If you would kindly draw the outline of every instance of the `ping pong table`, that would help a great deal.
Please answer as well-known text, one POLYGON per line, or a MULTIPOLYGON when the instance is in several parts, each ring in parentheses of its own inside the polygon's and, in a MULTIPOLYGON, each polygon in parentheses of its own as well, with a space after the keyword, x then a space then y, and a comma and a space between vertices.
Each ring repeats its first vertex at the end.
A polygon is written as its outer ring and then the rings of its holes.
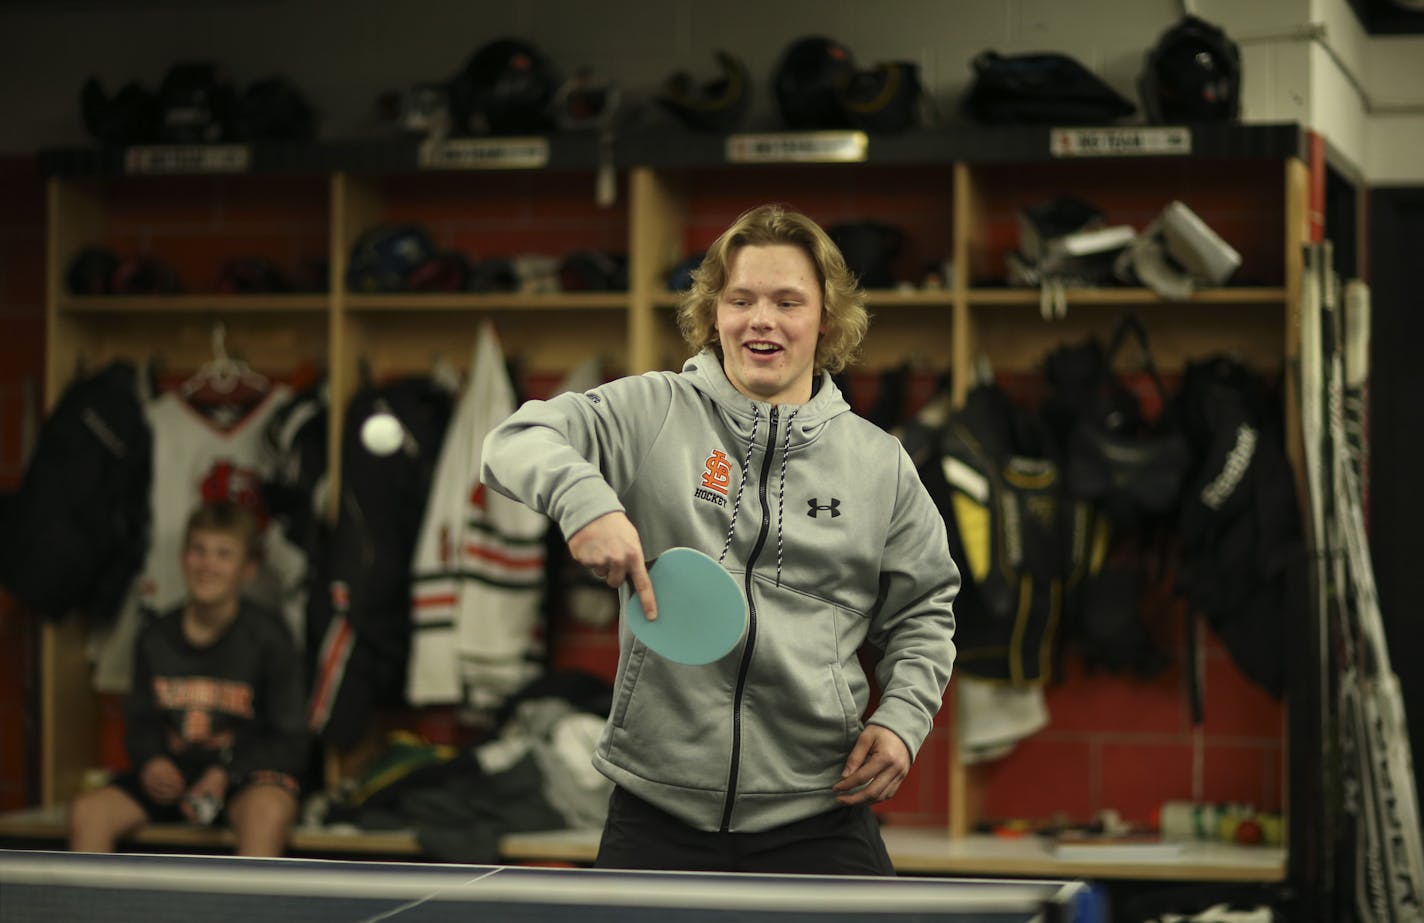
POLYGON ((762 921, 824 923, 879 920, 978 923, 1103 923, 1107 915, 1099 895, 1082 882, 909 878, 885 878, 620 871, 590 869, 129 854, 101 854, 0 850, 0 923, 83 921, 87 923, 154 923, 158 921, 296 923, 444 923, 482 921, 622 923, 762 921))

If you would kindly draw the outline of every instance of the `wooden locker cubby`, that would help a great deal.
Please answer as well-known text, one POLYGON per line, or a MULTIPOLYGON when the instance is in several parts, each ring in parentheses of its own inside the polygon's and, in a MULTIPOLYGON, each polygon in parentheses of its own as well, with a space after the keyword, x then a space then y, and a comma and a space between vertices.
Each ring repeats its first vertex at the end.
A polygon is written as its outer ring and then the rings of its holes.
MULTIPOLYGON (((427 368, 437 355, 463 368, 479 323, 493 320, 507 352, 535 372, 555 374, 596 353, 611 374, 679 367, 685 353, 673 317, 677 298, 664 281, 670 267, 704 247, 744 208, 767 201, 783 201, 829 225, 841 220, 880 219, 906 227, 908 245, 894 268, 913 279, 930 264, 947 262, 954 269, 943 288, 869 291, 872 328, 858 371, 869 374, 904 362, 954 370, 956 397, 965 396, 976 357, 984 355, 996 370, 1031 374, 1051 347, 1108 332, 1125 310, 1143 319, 1162 371, 1177 372, 1188 359, 1223 348, 1266 370, 1281 371, 1294 354, 1300 245, 1306 238, 1310 181, 1301 129, 1288 125, 1214 127, 1200 131, 1194 156, 1060 159, 1049 156, 1048 130, 959 131, 871 141, 866 163, 729 163, 719 139, 691 136, 624 139, 616 149, 618 200, 608 208, 595 203, 596 157, 537 170, 425 170, 382 149, 362 158, 337 145, 299 169, 222 178, 116 176, 85 161, 60 158, 49 184, 47 399, 59 395, 78 364, 161 351, 175 365, 207 357, 213 320, 226 323, 234 352, 263 357, 258 368, 274 372, 319 357, 330 378, 333 407, 344 406, 364 369, 377 378, 427 368), (113 209, 129 203, 132 183, 160 202, 168 219, 207 205, 191 191, 229 182, 261 202, 270 180, 302 210, 301 226, 321 224, 331 286, 324 294, 271 296, 74 297, 64 294, 64 267, 81 246, 104 235, 113 209), (1104 208, 1112 222, 1143 226, 1174 197, 1185 201, 1243 252, 1245 262, 1234 284, 1169 304, 1147 289, 1069 290, 1065 319, 1042 319, 1038 292, 1003 286, 1003 255, 1014 244, 1014 211, 1064 192, 1075 192, 1104 208), (347 256, 359 233, 378 222, 425 222, 439 243, 481 257, 537 250, 557 255, 577 245, 627 250, 628 292, 547 294, 357 294, 344 287, 347 256), (319 221, 310 214, 313 200, 324 210, 319 221)), ((45 627, 43 663, 43 799, 64 802, 96 759, 97 722, 78 623, 72 618, 45 627)), ((949 833, 960 836, 972 828, 979 780, 950 754, 948 783, 949 833)), ((332 471, 340 471, 340 413, 333 413, 329 447, 332 471)), ((1296 406, 1287 381, 1291 448, 1297 450, 1296 406)))
MULTIPOLYGON (((77 371, 97 369, 113 359, 155 360, 154 369, 171 374, 188 374, 213 356, 215 327, 221 325, 224 348, 274 377, 285 377, 298 367, 326 364, 327 298, 325 294, 235 295, 218 292, 221 256, 261 255, 290 270, 302 257, 325 257, 327 236, 327 182, 323 176, 127 177, 80 174, 49 179, 46 254, 46 406, 51 406, 77 371), (88 246, 106 246, 122 257, 143 253, 163 258, 181 278, 185 292, 171 295, 71 295, 64 276, 75 255, 88 246)), ((46 804, 67 799, 79 788, 85 770, 100 763, 100 715, 98 699, 90 689, 83 620, 73 615, 44 627, 41 656, 41 797, 46 804)))

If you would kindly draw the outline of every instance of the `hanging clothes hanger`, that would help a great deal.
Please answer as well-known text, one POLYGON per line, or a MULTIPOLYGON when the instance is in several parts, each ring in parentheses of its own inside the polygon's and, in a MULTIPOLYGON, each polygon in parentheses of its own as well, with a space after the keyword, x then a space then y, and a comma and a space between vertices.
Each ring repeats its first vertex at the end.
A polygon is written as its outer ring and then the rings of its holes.
POLYGON ((446 356, 442 353, 438 353, 432 359, 430 374, 431 379, 438 385, 453 393, 459 393, 463 386, 464 376, 459 368, 446 356))
POLYGON ((995 380, 995 373, 992 363, 987 353, 981 352, 974 357, 973 379, 974 385, 986 385, 993 384, 995 380))
POLYGON ((196 406, 249 406, 265 398, 272 388, 272 382, 264 375, 254 370, 244 361, 228 354, 225 344, 225 324, 216 321, 212 331, 212 358, 206 362, 189 378, 180 385, 179 391, 183 398, 196 406))

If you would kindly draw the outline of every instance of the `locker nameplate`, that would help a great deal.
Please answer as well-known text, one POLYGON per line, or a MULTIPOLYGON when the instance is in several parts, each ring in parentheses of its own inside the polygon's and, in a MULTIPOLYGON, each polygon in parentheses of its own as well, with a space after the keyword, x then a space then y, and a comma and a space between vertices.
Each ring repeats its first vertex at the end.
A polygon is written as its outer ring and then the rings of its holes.
POLYGON ((425 169, 524 169, 545 167, 549 161, 549 142, 544 137, 512 137, 508 138, 459 138, 425 142, 419 148, 419 166, 425 169))
POLYGON ((238 173, 250 171, 252 164, 252 151, 250 145, 240 144, 198 145, 152 145, 129 147, 124 152, 124 171, 129 174, 159 175, 205 173, 238 173))
POLYGON ((1162 126, 1158 127, 1083 128, 1053 128, 1050 137, 1050 154, 1055 157, 1177 156, 1190 154, 1192 147, 1191 130, 1183 126, 1162 126))
POLYGON ((763 133, 730 135, 726 140, 725 155, 728 162, 747 163, 861 162, 866 160, 868 151, 868 138, 866 133, 858 131, 825 131, 820 132, 763 133))

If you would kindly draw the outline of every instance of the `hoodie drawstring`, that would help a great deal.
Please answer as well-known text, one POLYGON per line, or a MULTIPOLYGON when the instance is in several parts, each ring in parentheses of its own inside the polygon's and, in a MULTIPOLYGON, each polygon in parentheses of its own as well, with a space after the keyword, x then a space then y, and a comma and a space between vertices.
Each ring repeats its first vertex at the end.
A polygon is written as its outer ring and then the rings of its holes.
POLYGON ((785 487, 787 462, 789 454, 791 431, 791 424, 800 408, 799 407, 790 413, 785 422, 785 434, 784 438, 778 492, 777 552, 776 585, 779 589, 782 568, 783 546, 784 491, 785 487))
MULTIPOLYGON (((799 411, 799 406, 788 415, 780 465, 778 490, 776 586, 780 588, 784 547, 784 499, 787 462, 790 448, 791 424, 799 411)), ((741 472, 730 523, 718 561, 723 563, 731 544, 742 499, 750 468, 750 462, 755 443, 755 437, 760 421, 760 410, 753 404, 754 421, 741 467, 741 472)))
POLYGON ((752 405, 754 417, 752 430, 748 440, 746 452, 742 461, 740 476, 731 519, 722 550, 718 558, 719 564, 723 562, 730 547, 745 486, 748 480, 750 461, 755 442, 755 437, 760 421, 760 412, 756 406, 752 405))

